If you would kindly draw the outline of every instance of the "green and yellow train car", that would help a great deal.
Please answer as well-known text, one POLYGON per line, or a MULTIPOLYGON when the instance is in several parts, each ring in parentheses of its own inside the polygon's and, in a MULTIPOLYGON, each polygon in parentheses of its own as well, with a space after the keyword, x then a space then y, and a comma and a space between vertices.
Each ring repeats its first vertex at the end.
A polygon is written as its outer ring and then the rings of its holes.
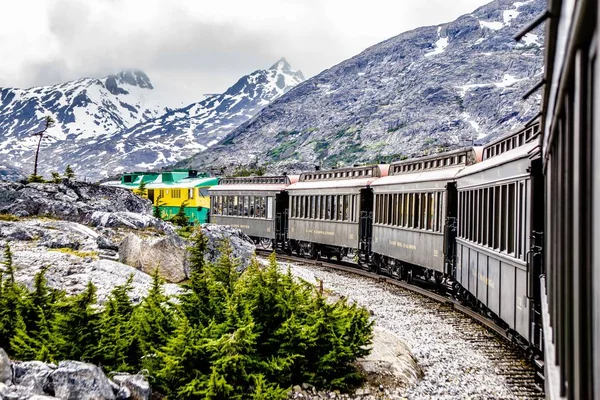
POLYGON ((209 222, 210 198, 207 189, 218 184, 218 179, 193 170, 175 170, 170 172, 154 173, 137 172, 124 174, 118 186, 128 188, 152 201, 154 208, 159 208, 162 218, 169 219, 176 215, 183 203, 186 216, 191 223, 198 224, 209 222), (145 193, 140 193, 139 189, 142 181, 145 185, 145 193))

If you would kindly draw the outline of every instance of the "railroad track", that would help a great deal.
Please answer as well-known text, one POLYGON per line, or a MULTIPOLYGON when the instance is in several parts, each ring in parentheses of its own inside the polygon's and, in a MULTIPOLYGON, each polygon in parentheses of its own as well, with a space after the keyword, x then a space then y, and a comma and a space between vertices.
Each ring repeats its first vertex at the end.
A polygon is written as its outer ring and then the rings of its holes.
MULTIPOLYGON (((535 372, 531 364, 527 362, 522 350, 510 342, 510 335, 503 329, 490 320, 450 298, 422 287, 406 283, 390 277, 380 275, 360 269, 352 263, 320 261, 308 259, 300 257, 277 254, 278 261, 286 261, 300 266, 305 265, 321 267, 367 278, 377 283, 387 284, 419 295, 421 299, 418 303, 420 310, 414 310, 425 322, 433 316, 442 320, 445 325, 452 327, 453 331, 459 334, 462 340, 481 354, 494 365, 494 373, 501 377, 510 389, 510 393, 477 393, 474 398, 543 398, 543 394, 536 384, 535 372), (473 320, 477 325, 468 322, 473 320), (478 325, 484 328, 473 328, 478 325)), ((463 372, 467 379, 478 374, 477 368, 469 368, 463 372)), ((433 357, 424 353, 431 350, 426 350, 419 354, 419 358, 423 358, 425 364, 435 364, 435 355, 433 363, 426 360, 433 357)), ((430 375, 437 375, 444 374, 444 368, 431 367, 430 375)), ((267 256, 272 252, 268 250, 257 249, 257 254, 267 256)), ((450 393, 442 389, 441 393, 427 393, 427 395, 436 396, 450 393)), ((439 382, 440 378, 430 377, 436 385, 443 384, 439 382)), ((419 397, 425 393, 415 393, 408 397, 419 397)), ((468 394, 462 393, 454 393, 458 398, 468 394)), ((413 344, 417 352, 423 351, 413 344)), ((414 325, 408 329, 415 329, 414 325)), ((459 371, 453 375, 460 375, 459 371)), ((405 329, 404 325, 401 330, 405 329)))

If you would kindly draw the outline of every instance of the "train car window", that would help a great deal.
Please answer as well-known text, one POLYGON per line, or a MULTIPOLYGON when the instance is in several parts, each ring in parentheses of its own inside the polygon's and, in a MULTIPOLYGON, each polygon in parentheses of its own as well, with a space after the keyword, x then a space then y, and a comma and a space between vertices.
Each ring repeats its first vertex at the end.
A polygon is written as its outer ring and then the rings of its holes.
POLYGON ((343 218, 341 218, 345 221, 349 221, 350 220, 349 209, 349 195, 343 195, 343 218))
POLYGON ((325 220, 330 220, 331 216, 331 196, 328 195, 323 197, 325 197, 325 200, 326 205, 325 212, 326 210, 325 216, 325 220))
POLYGON ((443 228, 444 219, 443 206, 443 200, 444 196, 443 192, 438 192, 437 195, 437 228, 438 232, 442 232, 443 228))
POLYGON ((338 221, 342 221, 343 219, 343 212, 344 208, 343 201, 343 197, 342 195, 338 195, 337 198, 337 219, 338 221))
POLYGON ((428 196, 428 207, 429 211, 427 225, 427 229, 430 230, 435 230, 435 203, 434 199, 435 193, 429 193, 428 196))
POLYGON ((523 216, 523 211, 527 206, 525 199, 524 192, 524 182, 519 182, 518 187, 518 197, 519 203, 518 207, 517 236, 517 242, 516 257, 524 260, 523 253, 523 239, 527 236, 523 234, 525 227, 523 216))
POLYGON ((487 239, 488 231, 488 221, 489 217, 488 213, 489 209, 488 204, 488 188, 484 188, 482 191, 482 207, 480 208, 480 212, 482 216, 482 225, 481 244, 486 247, 488 243, 488 237, 487 239))
POLYGON ((515 233, 516 229, 515 208, 516 199, 515 198, 515 184, 508 184, 508 203, 507 207, 508 215, 508 237, 507 250, 509 254, 515 252, 515 233))
POLYGON ((412 195, 413 199, 412 219, 412 223, 411 228, 418 228, 419 226, 419 210, 420 212, 419 204, 420 194, 416 193, 412 195))
POLYGON ((313 219, 314 217, 314 205, 315 207, 314 200, 314 196, 309 196, 309 203, 308 218, 313 219))
POLYGON ((191 188, 189 189, 188 190, 188 194, 187 198, 189 199, 193 199, 194 197, 194 190, 195 189, 191 188))
POLYGON ((273 197, 269 196, 268 198, 267 196, 267 218, 272 219, 273 217, 273 197))
POLYGON ((507 189, 507 185, 501 185, 501 192, 500 207, 501 211, 500 228, 501 228, 500 235, 500 251, 506 251, 507 247, 507 228, 508 222, 507 215, 507 196, 508 192, 507 189))
POLYGON ((496 185, 493 189, 494 194, 493 199, 494 214, 493 221, 494 225, 493 230, 493 249, 499 249, 500 245, 500 220, 501 216, 500 197, 500 187, 496 185))

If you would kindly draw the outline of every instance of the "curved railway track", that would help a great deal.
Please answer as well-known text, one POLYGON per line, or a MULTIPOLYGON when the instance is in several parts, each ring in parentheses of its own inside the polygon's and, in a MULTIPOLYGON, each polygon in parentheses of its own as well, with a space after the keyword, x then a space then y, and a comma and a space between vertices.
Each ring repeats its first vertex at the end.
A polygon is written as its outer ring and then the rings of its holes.
MULTIPOLYGON (((509 390, 495 392, 493 387, 489 392, 464 393, 456 392, 452 393, 452 388, 442 387, 438 393, 433 386, 440 384, 439 380, 456 380, 458 375, 484 380, 477 368, 454 365, 455 369, 465 368, 465 371, 449 373, 442 366, 445 362, 430 361, 431 355, 417 353, 420 362, 424 361, 426 373, 433 382, 422 384, 431 390, 423 394, 421 387, 412 394, 410 388, 407 394, 409 398, 421 398, 425 395, 454 398, 466 395, 475 398, 543 398, 543 394, 536 385, 535 372, 531 364, 527 362, 525 353, 511 342, 511 335, 487 318, 462 305, 454 299, 419 286, 400 281, 390 277, 380 275, 360 269, 352 263, 341 262, 319 261, 300 257, 277 254, 278 260, 301 266, 324 267, 324 270, 332 270, 355 276, 365 277, 395 292, 395 288, 403 289, 413 294, 417 294, 418 299, 414 313, 424 321, 441 321, 449 329, 460 336, 460 342, 455 345, 446 344, 438 347, 437 351, 443 348, 450 358, 456 358, 460 351, 457 346, 467 346, 477 350, 494 367, 491 373, 499 375, 509 390)), ((425 341, 430 332, 426 329, 416 335, 425 341)), ((269 250, 257 249, 257 254, 267 256, 272 252, 269 250)), ((444 333, 430 333, 443 341, 444 333)), ((411 325, 408 329, 422 329, 411 325)), ((448 338, 449 342, 456 338, 448 338)))

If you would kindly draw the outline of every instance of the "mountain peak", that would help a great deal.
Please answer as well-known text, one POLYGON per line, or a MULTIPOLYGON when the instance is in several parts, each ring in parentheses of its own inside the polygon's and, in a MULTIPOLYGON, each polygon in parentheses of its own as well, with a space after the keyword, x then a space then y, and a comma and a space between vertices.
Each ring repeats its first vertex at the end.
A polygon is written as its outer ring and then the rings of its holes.
POLYGON ((273 70, 280 70, 278 69, 285 70, 292 70, 291 66, 284 56, 281 58, 268 69, 273 70))
POLYGON ((297 71, 293 69, 285 57, 282 57, 274 64, 268 70, 273 70, 285 74, 293 76, 299 79, 301 82, 305 80, 303 73, 299 70, 297 71))
POLYGON ((154 89, 149 77, 142 71, 138 69, 127 69, 112 75, 107 76, 105 79, 106 88, 114 94, 119 94, 115 92, 120 92, 123 90, 118 86, 124 84, 132 86, 136 86, 143 89, 154 89))

